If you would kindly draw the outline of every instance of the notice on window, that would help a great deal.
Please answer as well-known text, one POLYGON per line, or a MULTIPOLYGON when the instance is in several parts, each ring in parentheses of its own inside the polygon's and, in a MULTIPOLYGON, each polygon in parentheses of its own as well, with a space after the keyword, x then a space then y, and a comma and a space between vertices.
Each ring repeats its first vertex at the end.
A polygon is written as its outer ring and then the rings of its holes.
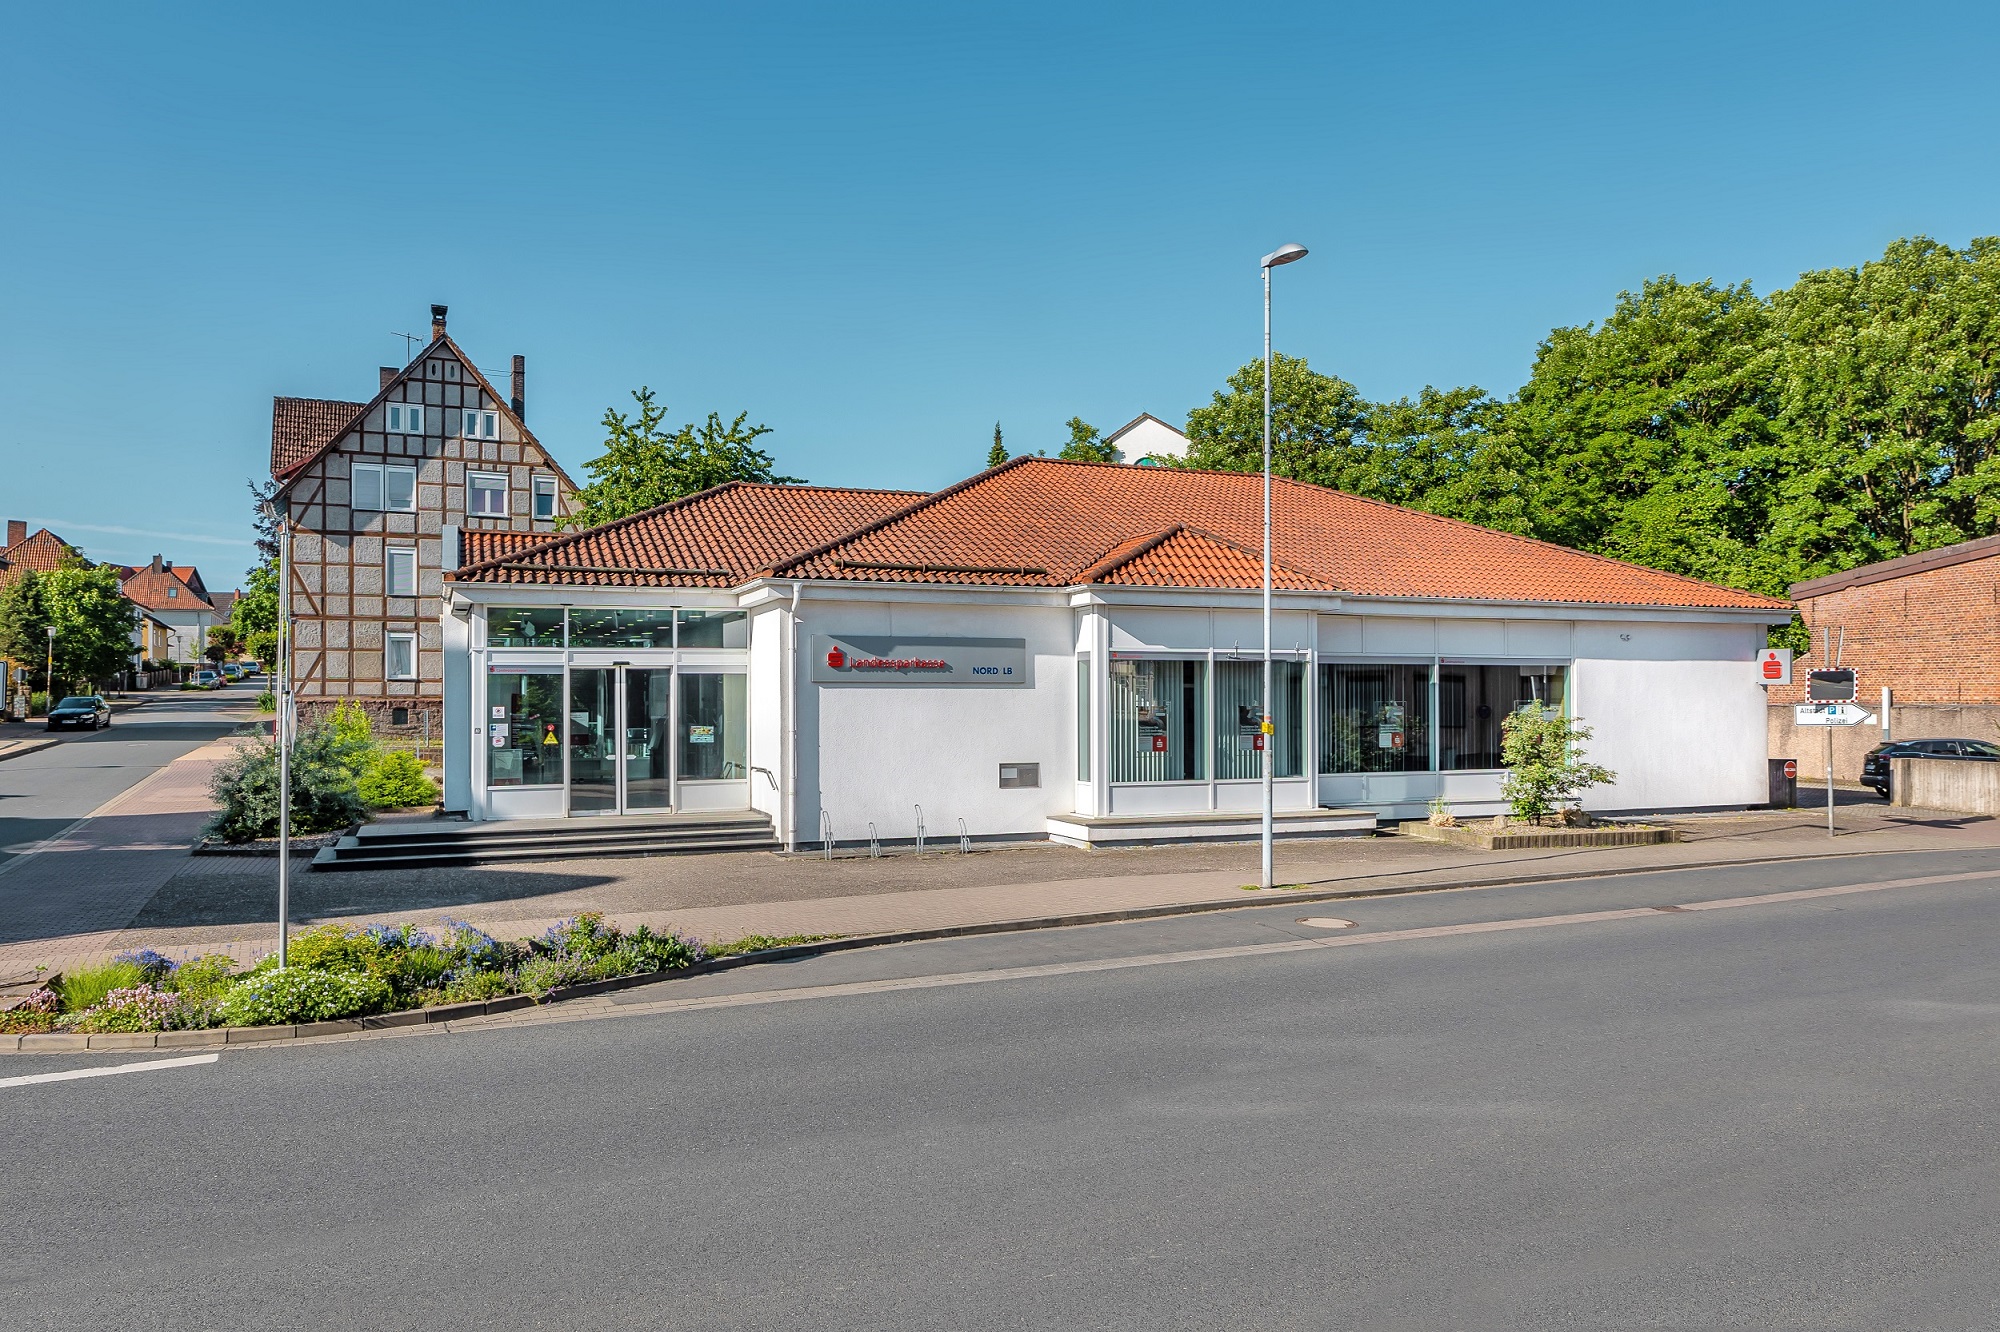
POLYGON ((1140 701, 1135 706, 1137 749, 1141 752, 1165 752, 1167 748, 1168 724, 1166 708, 1158 704, 1140 701))
POLYGON ((715 744, 715 727, 702 725, 689 725, 688 730, 688 744, 715 744))
POLYGON ((495 748, 505 748, 509 742, 509 728, 507 724, 502 723, 489 726, 490 745, 495 748))
POLYGON ((492 719, 496 721, 505 720, 508 716, 508 708, 504 705, 493 705, 490 709, 490 715, 492 719))

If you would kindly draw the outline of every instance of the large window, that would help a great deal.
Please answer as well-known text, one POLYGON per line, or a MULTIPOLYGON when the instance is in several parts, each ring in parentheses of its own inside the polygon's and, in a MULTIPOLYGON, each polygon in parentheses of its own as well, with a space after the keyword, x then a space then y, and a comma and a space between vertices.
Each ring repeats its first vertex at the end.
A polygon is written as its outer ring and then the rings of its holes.
POLYGON ((569 641, 572 647, 670 648, 673 641, 673 612, 669 610, 575 608, 570 612, 569 641))
POLYGON ((390 633, 385 635, 385 675, 390 680, 413 680, 417 677, 416 654, 416 635, 407 633, 390 633))
POLYGON ((1501 767, 1501 723, 1505 716, 1523 705, 1560 709, 1563 704, 1564 668, 1556 666, 1531 666, 1444 664, 1439 669, 1437 723, 1440 767, 1445 770, 1497 769, 1501 767))
POLYGON ((742 674, 705 674, 680 672, 680 776, 685 780, 743 779, 748 777, 746 750, 746 676, 742 674))
POLYGON ((1091 700, 1092 658, 1080 657, 1077 661, 1077 781, 1088 782, 1092 779, 1091 766, 1091 700))
POLYGON ((486 734, 489 786, 558 785, 562 782, 562 726, 561 703, 562 675, 559 666, 540 670, 494 669, 488 673, 486 734))
POLYGON ((504 475, 468 472, 466 477, 467 491, 466 505, 468 514, 477 517, 504 517, 508 514, 507 479, 504 475))
POLYGON ((350 505, 354 510, 394 511, 413 511, 416 506, 416 472, 414 467, 363 463, 353 463, 350 470, 350 505))
MULTIPOLYGON (((1262 774, 1262 752, 1257 743, 1263 716, 1261 704, 1263 663, 1235 660, 1216 663, 1216 687, 1215 775, 1220 780, 1260 778, 1262 774)), ((1303 668, 1299 662, 1273 661, 1274 776, 1297 777, 1301 774, 1301 745, 1303 668)))
POLYGON ((491 607, 487 613, 487 642, 490 647, 522 647, 559 648, 564 645, 564 610, 560 607, 491 607))
POLYGON ((1135 661, 1112 661, 1109 676, 1110 745, 1109 749, 1111 782, 1200 781, 1206 777, 1206 662, 1189 660, 1135 661))
POLYGON ((1320 772, 1353 773, 1427 771, 1430 766, 1429 736, 1430 672, 1429 665, 1391 664, 1322 664, 1319 668, 1320 772))
POLYGON ((684 610, 679 613, 679 647, 698 647, 746 648, 748 644, 748 628, 745 613, 734 611, 684 610))

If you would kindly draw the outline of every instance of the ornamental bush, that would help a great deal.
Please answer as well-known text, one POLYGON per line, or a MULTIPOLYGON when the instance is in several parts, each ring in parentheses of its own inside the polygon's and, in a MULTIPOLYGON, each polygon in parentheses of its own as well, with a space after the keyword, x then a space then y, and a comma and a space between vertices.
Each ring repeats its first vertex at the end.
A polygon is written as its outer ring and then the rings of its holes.
POLYGON ((112 991, 139 986, 148 980, 147 974, 138 963, 121 958, 105 964, 71 969, 63 975, 59 988, 64 1010, 71 1013, 82 1012, 100 1004, 112 991))
POLYGON ((1562 806, 1575 806, 1582 792, 1592 786, 1615 782, 1616 774, 1607 768, 1584 761, 1581 743, 1591 738, 1592 731, 1555 711, 1528 706, 1509 714, 1502 722, 1502 763, 1509 770, 1500 790, 1515 818, 1535 823, 1562 806))
POLYGON ((426 776, 423 766, 416 756, 408 751, 394 750, 378 753, 357 782, 358 794, 374 809, 389 809, 432 805, 438 800, 438 787, 426 776))
MULTIPOLYGON (((302 731, 293 747, 291 767, 291 806, 292 832, 309 835, 344 828, 366 817, 366 806, 355 786, 353 744, 326 725, 317 725, 302 731)), ((274 837, 278 831, 279 781, 276 746, 261 740, 241 747, 236 757, 223 764, 211 781, 211 792, 221 808, 208 826, 209 833, 231 843, 274 837)))
POLYGON ((371 975, 290 966, 251 975, 230 989, 219 1004, 218 1015, 230 1025, 254 1026, 300 1024, 359 1016, 379 1011, 392 1000, 390 984, 371 975))

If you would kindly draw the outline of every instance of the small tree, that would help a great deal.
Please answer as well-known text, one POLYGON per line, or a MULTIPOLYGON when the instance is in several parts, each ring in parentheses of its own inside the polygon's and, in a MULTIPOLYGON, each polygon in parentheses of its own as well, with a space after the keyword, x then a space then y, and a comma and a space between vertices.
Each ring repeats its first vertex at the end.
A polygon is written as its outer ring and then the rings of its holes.
POLYGON ((606 432, 604 453, 584 465, 592 480, 576 493, 577 510, 563 520, 564 527, 579 528, 610 521, 731 481, 798 483, 801 479, 777 474, 772 455, 756 446, 756 441, 772 431, 766 425, 747 426, 747 412, 726 423, 714 412, 702 423, 687 423, 676 429, 666 427, 667 408, 657 403, 649 386, 631 393, 638 407, 636 419, 608 408, 602 422, 606 432))
POLYGON ((998 467, 1008 461, 1009 456, 1004 445, 1000 423, 996 421, 993 436, 993 442, 988 454, 986 464, 988 468, 998 467))
POLYGON ((1594 785, 1614 783, 1617 775, 1603 766, 1586 762, 1580 745, 1594 733, 1556 711, 1531 705, 1509 714, 1502 722, 1502 760, 1508 771, 1500 792, 1516 818, 1536 823, 1561 807, 1574 807, 1581 793, 1594 785))
POLYGON ((1067 423, 1071 437, 1058 454, 1061 459, 1098 462, 1120 462, 1119 450, 1103 441, 1097 429, 1085 422, 1079 417, 1072 417, 1067 423))

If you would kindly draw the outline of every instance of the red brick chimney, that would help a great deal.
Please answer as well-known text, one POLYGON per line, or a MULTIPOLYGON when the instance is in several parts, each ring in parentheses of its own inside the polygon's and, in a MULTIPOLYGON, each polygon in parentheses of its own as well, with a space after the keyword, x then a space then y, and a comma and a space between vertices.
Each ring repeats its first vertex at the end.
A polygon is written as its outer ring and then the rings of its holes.
POLYGON ((151 572, 156 574, 162 572, 163 564, 161 555, 156 554, 152 558, 149 568, 151 572))
POLYGON ((387 388, 400 372, 396 367, 382 366, 379 370, 379 380, 378 389, 387 388))
POLYGON ((515 354, 512 359, 511 408, 516 419, 525 422, 525 359, 523 355, 515 354))
POLYGON ((6 526, 6 548, 10 548, 24 541, 27 536, 27 524, 25 520, 13 520, 9 519, 6 526))
POLYGON ((443 304, 432 304, 430 308, 432 320, 432 337, 433 341, 445 336, 446 326, 447 306, 443 304))

